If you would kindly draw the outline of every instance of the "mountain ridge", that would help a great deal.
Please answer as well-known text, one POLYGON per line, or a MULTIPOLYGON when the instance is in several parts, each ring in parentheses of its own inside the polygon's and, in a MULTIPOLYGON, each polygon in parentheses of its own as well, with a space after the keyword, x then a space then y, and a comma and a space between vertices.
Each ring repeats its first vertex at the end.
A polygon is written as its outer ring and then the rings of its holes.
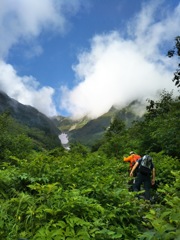
POLYGON ((116 118, 121 120, 125 122, 126 127, 130 127, 133 121, 139 120, 141 117, 137 116, 140 115, 133 109, 138 109, 137 106, 140 107, 140 102, 134 101, 125 107, 120 109, 116 107, 112 106, 107 112, 100 116, 95 119, 91 119, 86 116, 80 119, 76 120, 69 117, 57 116, 49 118, 45 115, 41 113, 35 108, 28 105, 24 105, 20 103, 14 99, 9 97, 6 93, 0 91, 0 113, 9 112, 12 117, 18 121, 18 122, 31 128, 35 128, 43 131, 46 137, 50 137, 50 139, 55 139, 56 146, 61 145, 60 140, 60 135, 63 133, 67 134, 68 140, 69 138, 69 143, 73 143, 77 142, 91 147, 94 143, 102 138, 106 130, 110 125, 112 121, 116 118))
POLYGON ((0 114, 7 113, 13 118, 21 124, 24 125, 28 126, 30 128, 34 128, 44 132, 45 136, 48 137, 54 141, 54 146, 62 145, 61 144, 59 138, 59 136, 61 133, 60 129, 58 128, 57 127, 53 121, 45 115, 37 110, 37 109, 33 107, 28 105, 24 105, 20 103, 16 100, 12 98, 9 97, 5 92, 1 91, 0 92, 0 114))
POLYGON ((116 118, 120 119, 125 122, 126 126, 130 127, 133 121, 136 121, 141 119, 140 113, 135 112, 135 108, 139 107, 140 109, 141 103, 137 100, 132 102, 127 106, 123 108, 119 109, 113 106, 107 112, 100 116, 95 119, 91 119, 86 117, 84 117, 78 120, 74 120, 68 117, 57 116, 53 118, 54 121, 57 127, 63 132, 67 134, 70 143, 77 142, 88 146, 92 146, 95 142, 101 139, 106 130, 110 125, 114 118, 116 118))

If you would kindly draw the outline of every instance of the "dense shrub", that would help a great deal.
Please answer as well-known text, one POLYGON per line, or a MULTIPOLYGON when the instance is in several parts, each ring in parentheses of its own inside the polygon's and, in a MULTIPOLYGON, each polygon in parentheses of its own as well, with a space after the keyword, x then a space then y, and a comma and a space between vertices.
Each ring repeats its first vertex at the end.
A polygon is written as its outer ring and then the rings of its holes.
POLYGON ((96 240, 105 239, 156 239, 156 236, 162 236, 166 239, 166 230, 161 235, 161 229, 156 226, 156 221, 165 223, 169 226, 167 236, 171 235, 176 237, 177 234, 174 229, 179 226, 178 215, 175 215, 179 198, 178 185, 179 179, 176 173, 179 169, 178 161, 165 155, 152 153, 157 169, 157 180, 162 182, 158 191, 163 200, 153 205, 143 200, 137 200, 132 192, 128 192, 128 184, 129 178, 127 172, 128 165, 122 161, 122 157, 117 160, 114 158, 109 159, 105 155, 97 153, 86 153, 86 156, 82 156, 74 150, 71 152, 60 152, 59 156, 47 153, 34 153, 29 159, 23 160, 13 157, 11 159, 11 163, 1 163, 0 178, 0 202, 1 206, 0 223, 0 238, 9 240, 21 238, 36 239, 92 239, 96 240), (173 214, 169 213, 170 206, 175 210, 173 214), (173 216, 177 217, 172 222, 173 216))
POLYGON ((149 112, 141 122, 136 122, 127 130, 121 120, 113 122, 108 131, 94 152, 90 152, 88 148, 80 144, 73 144, 68 152, 60 147, 49 150, 45 147, 49 140, 45 139, 43 143, 37 139, 43 139, 42 133, 38 132, 33 140, 28 137, 28 130, 4 115, 0 117, 0 144, 1 148, 0 157, 0 238, 9 240, 22 238, 34 240, 42 240, 46 239, 53 240, 90 240, 110 240, 114 239, 123 240, 131 239, 152 240, 178 240, 180 233, 180 217, 179 213, 180 201, 179 189, 180 183, 179 145, 178 132, 179 101, 172 99, 170 95, 165 94, 160 101, 149 107, 149 112), (131 150, 135 150, 141 155, 148 151, 152 155, 156 170, 157 189, 151 191, 153 202, 136 199, 135 192, 128 192, 130 178, 128 172, 128 164, 123 162, 123 156, 131 150), (37 142, 37 149, 33 146, 37 142), (168 101, 168 109, 166 104, 168 101))

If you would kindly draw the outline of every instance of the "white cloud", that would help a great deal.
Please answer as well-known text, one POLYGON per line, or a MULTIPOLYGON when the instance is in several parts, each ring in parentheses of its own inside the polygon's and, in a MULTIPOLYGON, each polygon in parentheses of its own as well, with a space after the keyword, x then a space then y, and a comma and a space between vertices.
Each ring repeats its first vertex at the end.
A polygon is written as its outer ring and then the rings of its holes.
POLYGON ((75 14, 81 6, 81 0, 66 1, 66 0, 30 0, 15 0, 17 1, 9 0, 3 1, 1 0, 0 17, 0 56, 3 57, 7 55, 11 47, 19 41, 28 40, 32 41, 36 37, 37 37, 45 30, 49 30, 64 33, 65 30, 66 32, 68 19, 67 16, 75 14))
POLYGON ((54 90, 50 87, 47 86, 41 87, 38 81, 31 76, 19 76, 13 66, 5 62, 9 52, 14 45, 20 42, 26 42, 32 50, 26 50, 26 56, 29 58, 42 53, 43 51, 42 47, 35 42, 38 37, 44 30, 48 30, 52 32, 64 33, 67 28, 67 16, 71 15, 77 12, 80 6, 81 0, 68 1, 64 0, 59 1, 59 0, 8 0, 4 1, 0 0, 1 7, 0 8, 0 85, 0 89, 7 93, 10 97, 14 98, 23 104, 27 104, 35 107, 40 111, 49 116, 57 114, 56 108, 53 99, 54 90))
POLYGON ((35 107, 40 111, 45 114, 49 116, 52 116, 57 114, 57 112, 53 102, 52 99, 54 92, 53 88, 47 87, 43 87, 39 89, 38 90, 39 83, 31 76, 28 77, 26 76, 23 77, 17 76, 15 69, 9 64, 4 63, 6 62, 0 61, 0 89, 7 93, 9 96, 26 105, 30 105, 35 107))
POLYGON ((166 89, 171 90, 175 87, 171 80, 173 75, 174 60, 166 58, 165 53, 161 53, 160 48, 169 41, 172 44, 174 37, 179 34, 180 10, 180 4, 175 10, 170 13, 166 10, 157 22, 157 16, 162 6, 157 4, 155 5, 144 6, 141 11, 130 24, 128 29, 131 33, 128 39, 123 38, 119 32, 112 32, 108 34, 95 36, 91 42, 91 49, 79 54, 79 63, 73 67, 76 75, 79 79, 78 84, 70 91, 66 87, 62 87, 63 100, 61 106, 66 109, 75 117, 80 117, 87 115, 93 118, 99 116, 109 110, 112 105, 116 105, 123 106, 138 98, 146 100, 147 98, 155 96, 158 90, 166 89))
MULTIPOLYGON (((163 88, 172 89, 174 85, 171 80, 173 70, 176 66, 173 59, 169 59, 162 54, 160 50, 163 45, 170 41, 172 43, 175 36, 179 34, 180 10, 180 4, 174 11, 168 12, 168 9, 159 10, 163 7, 153 0, 152 4, 144 6, 142 10, 128 25, 129 36, 124 39, 124 33, 116 32, 112 32, 108 34, 94 36, 91 41, 91 49, 79 54, 79 64, 73 67, 78 80, 77 85, 71 90, 67 89, 65 85, 61 87, 63 95, 61 106, 68 110, 72 115, 77 116, 88 115, 92 117, 96 117, 109 110, 112 105, 118 105, 123 106, 138 97, 145 99, 155 94, 156 90, 163 88)), ((68 21, 69 17, 76 13, 85 2, 82 0, 74 0, 70 1, 64 0, 8 0, 4 1, 0 0, 1 5, 0 12, 0 89, 23 104, 27 104, 35 107, 42 112, 49 116, 57 114, 55 104, 53 101, 54 89, 48 86, 41 86, 37 79, 32 76, 19 76, 15 68, 6 62, 7 57, 12 47, 19 42, 24 43, 31 49, 26 49, 27 57, 39 56, 43 51, 43 47, 39 45, 38 38, 43 31, 47 30, 56 33, 64 34, 69 28, 68 21)))

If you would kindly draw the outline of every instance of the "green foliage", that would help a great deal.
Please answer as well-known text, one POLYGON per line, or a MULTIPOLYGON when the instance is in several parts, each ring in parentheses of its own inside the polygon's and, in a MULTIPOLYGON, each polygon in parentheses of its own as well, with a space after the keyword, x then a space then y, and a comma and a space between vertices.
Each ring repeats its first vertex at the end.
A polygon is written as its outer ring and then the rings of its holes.
POLYGON ((61 143, 60 145, 60 140, 54 139, 54 136, 48 135, 44 132, 37 129, 31 128, 29 128, 21 124, 12 118, 9 114, 10 113, 4 113, 0 115, 0 147, 1 151, 0 152, 0 156, 2 160, 8 160, 10 156, 15 156, 19 158, 25 158, 30 154, 31 154, 33 150, 39 151, 43 151, 45 149, 54 149, 55 145, 62 149, 61 143))
MULTIPOLYGON (((169 50, 167 55, 170 57, 171 57, 175 56, 180 57, 180 36, 177 36, 175 39, 175 45, 173 49, 169 50)), ((175 82, 175 86, 180 87, 180 61, 178 64, 178 68, 176 70, 174 74, 174 76, 172 81, 175 82)))
POLYGON ((165 185, 164 188, 157 190, 163 195, 164 195, 163 201, 163 205, 156 205, 145 215, 144 220, 145 220, 144 224, 147 228, 147 231, 141 235, 142 236, 138 239, 146 240, 144 239, 151 240, 161 239, 170 240, 178 240, 180 235, 180 214, 179 210, 180 204, 180 196, 179 192, 180 188, 180 171, 173 171, 170 173, 174 176, 175 180, 170 183, 165 185))
POLYGON ((73 151, 64 151, 58 150, 39 153, 35 152, 26 159, 23 160, 16 157, 11 157, 9 162, 2 162, 0 166, 0 238, 9 240, 21 238, 36 239, 95 239, 93 240, 113 239, 154 239, 158 236, 162 236, 167 240, 171 231, 172 236, 176 236, 175 228, 179 226, 176 210, 178 203, 179 194, 178 190, 179 186, 179 178, 176 177, 179 170, 178 160, 167 156, 162 153, 152 153, 157 169, 157 180, 161 182, 159 190, 160 198, 161 203, 152 205, 141 200, 134 199, 134 193, 128 191, 128 184, 129 178, 127 174, 127 166, 123 161, 113 158, 109 159, 101 152, 81 154, 82 146, 74 147, 73 151), (161 221, 169 227, 167 232, 157 227, 161 221), (155 210, 153 209, 159 209, 157 215, 153 215, 155 210), (168 211, 169 206, 173 207, 173 212, 168 211), (155 238, 146 238, 152 235, 155 238))
POLYGON ((10 156, 13 155, 22 158, 27 156, 31 151, 33 146, 32 141, 27 135, 27 128, 23 127, 12 118, 10 117, 8 113, 5 113, 0 116, 0 150, 1 148, 0 155, 1 159, 6 159, 10 156))
POLYGON ((86 156, 88 154, 89 150, 89 148, 79 143, 73 144, 73 142, 70 146, 70 152, 73 154, 80 154, 82 156, 86 156))
POLYGON ((108 158, 112 158, 113 157, 119 158, 119 156, 123 155, 124 148, 124 144, 123 142, 124 138, 123 138, 119 135, 114 135, 113 137, 109 138, 105 138, 104 143, 99 147, 99 151, 101 151, 101 152, 106 154, 108 158))
POLYGON ((152 119, 155 117, 159 116, 164 117, 164 114, 168 113, 170 111, 174 104, 178 102, 178 99, 173 99, 173 92, 170 92, 170 93, 164 90, 160 93, 160 96, 159 100, 155 101, 149 99, 147 100, 149 104, 149 105, 146 106, 147 112, 145 115, 145 116, 147 120, 152 119))
POLYGON ((115 118, 112 122, 110 126, 107 130, 105 135, 107 139, 111 138, 113 136, 118 134, 122 134, 125 130, 125 124, 122 120, 115 118))
POLYGON ((123 134, 124 136, 126 132, 125 124, 123 121, 118 119, 119 118, 114 118, 110 126, 105 133, 105 135, 101 146, 99 146, 98 150, 106 154, 108 158, 114 157, 118 158, 119 156, 123 154, 122 150, 124 147, 122 142, 124 138, 122 138, 123 134))
POLYGON ((173 98, 172 94, 162 92, 160 100, 151 102, 147 109, 147 113, 141 121, 135 122, 127 129, 123 121, 115 119, 94 152, 81 144, 71 144, 69 152, 60 146, 55 149, 49 142, 50 138, 46 138, 43 132, 23 127, 6 114, 0 115, 0 142, 1 150, 0 155, 1 159, 0 166, 0 238, 9 240, 21 238, 36 240, 40 239, 58 240, 77 239, 110 240, 114 239, 123 240, 131 239, 152 240, 178 240, 180 233, 180 217, 179 213, 180 201, 180 192, 179 135, 179 99, 173 98), (158 186, 157 192, 151 191, 152 196, 157 197, 153 205, 150 201, 137 200, 134 193, 128 191, 130 177, 127 172, 128 166, 123 160, 123 155, 131 150, 136 150, 141 156, 148 151, 152 157, 156 170, 156 179, 158 186))
MULTIPOLYGON (((115 160, 111 162, 107 159, 97 155, 89 156, 85 159, 81 157, 74 159, 75 153, 71 154, 67 153, 59 158, 50 157, 42 154, 38 154, 30 161, 25 160, 21 161, 15 158, 13 159, 16 168, 5 163, 1 166, 0 177, 2 187, 5 184, 4 188, 1 187, 1 209, 2 213, 0 219, 0 237, 6 239, 16 239, 18 236, 36 239, 58 239, 66 237, 70 239, 113 239, 121 235, 128 235, 125 230, 119 228, 118 233, 116 231, 120 222, 125 225, 126 219, 126 215, 130 210, 130 203, 133 196, 127 194, 123 180, 117 172, 119 165, 115 160), (120 209, 127 204, 127 210, 120 209), (9 188, 9 192, 5 191, 9 188)), ((133 228, 137 231, 136 227, 133 228)))
MULTIPOLYGON (((160 99, 156 101, 148 100, 149 104, 147 107, 147 111, 144 117, 141 121, 137 121, 132 124, 130 128, 118 132, 114 131, 108 131, 105 135, 103 144, 99 148, 106 152, 108 156, 117 156, 117 152, 121 155, 126 154, 129 150, 136 149, 139 154, 142 155, 148 152, 157 152, 164 151, 165 154, 175 157, 180 157, 180 148, 179 150, 180 141, 179 137, 180 133, 179 123, 180 115, 180 103, 179 98, 173 97, 172 93, 164 91, 160 94, 160 99)), ((121 122, 120 123, 116 122, 116 124, 112 123, 109 129, 119 129, 121 126, 121 122)))
POLYGON ((34 149, 37 151, 42 151, 42 149, 52 150, 57 147, 59 147, 61 146, 60 141, 57 136, 56 138, 55 135, 50 135, 52 134, 46 133, 46 132, 36 128, 30 128, 27 133, 28 135, 32 140, 34 144, 34 149))
POLYGON ((180 143, 179 137, 178 137, 180 133, 179 123, 180 113, 180 102, 178 98, 174 98, 172 97, 172 93, 168 93, 165 91, 163 91, 160 96, 160 100, 159 100, 155 102, 151 100, 149 106, 147 106, 148 112, 147 112, 145 121, 146 125, 146 131, 150 130, 149 131, 149 138, 151 141, 149 145, 151 145, 151 151, 157 151, 157 152, 162 150, 168 155, 180 157, 179 145, 180 143))

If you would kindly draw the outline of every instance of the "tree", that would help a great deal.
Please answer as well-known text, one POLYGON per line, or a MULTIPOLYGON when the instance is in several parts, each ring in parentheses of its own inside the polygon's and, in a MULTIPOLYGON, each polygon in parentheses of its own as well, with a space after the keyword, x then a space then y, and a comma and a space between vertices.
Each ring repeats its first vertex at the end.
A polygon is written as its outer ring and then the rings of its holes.
POLYGON ((14 156, 23 158, 24 157, 28 155, 32 150, 33 145, 32 143, 32 139, 30 139, 27 135, 27 127, 23 126, 20 124, 10 116, 8 112, 1 114, 0 119, 0 150, 1 148, 0 155, 1 159, 6 160, 10 156, 14 156))
MULTIPOLYGON (((167 54, 170 58, 174 56, 177 56, 179 60, 180 54, 180 36, 177 36, 175 39, 175 47, 174 45, 173 49, 169 50, 167 54)), ((180 87, 180 61, 178 64, 178 67, 174 73, 174 76, 172 81, 175 82, 175 86, 180 87)))
POLYGON ((145 115, 146 120, 151 119, 153 119, 155 117, 162 116, 171 110, 172 102, 174 102, 173 98, 173 94, 172 92, 168 92, 165 90, 164 90, 160 93, 160 97, 159 100, 156 101, 149 99, 147 101, 149 105, 146 106, 147 113, 145 115))
POLYGON ((174 98, 172 93, 173 92, 169 93, 164 90, 160 95, 160 99, 156 101, 148 100, 149 104, 146 108, 147 112, 145 115, 145 122, 144 120, 145 127, 140 129, 144 129, 143 132, 146 133, 145 138, 149 139, 149 147, 151 151, 157 152, 163 150, 166 154, 179 157, 180 156, 179 145, 180 144, 179 139, 180 130, 179 126, 180 110, 180 102, 178 97, 174 98))
POLYGON ((105 134, 106 137, 108 138, 113 136, 117 134, 122 134, 125 130, 125 124, 121 119, 115 118, 110 125, 105 134))

